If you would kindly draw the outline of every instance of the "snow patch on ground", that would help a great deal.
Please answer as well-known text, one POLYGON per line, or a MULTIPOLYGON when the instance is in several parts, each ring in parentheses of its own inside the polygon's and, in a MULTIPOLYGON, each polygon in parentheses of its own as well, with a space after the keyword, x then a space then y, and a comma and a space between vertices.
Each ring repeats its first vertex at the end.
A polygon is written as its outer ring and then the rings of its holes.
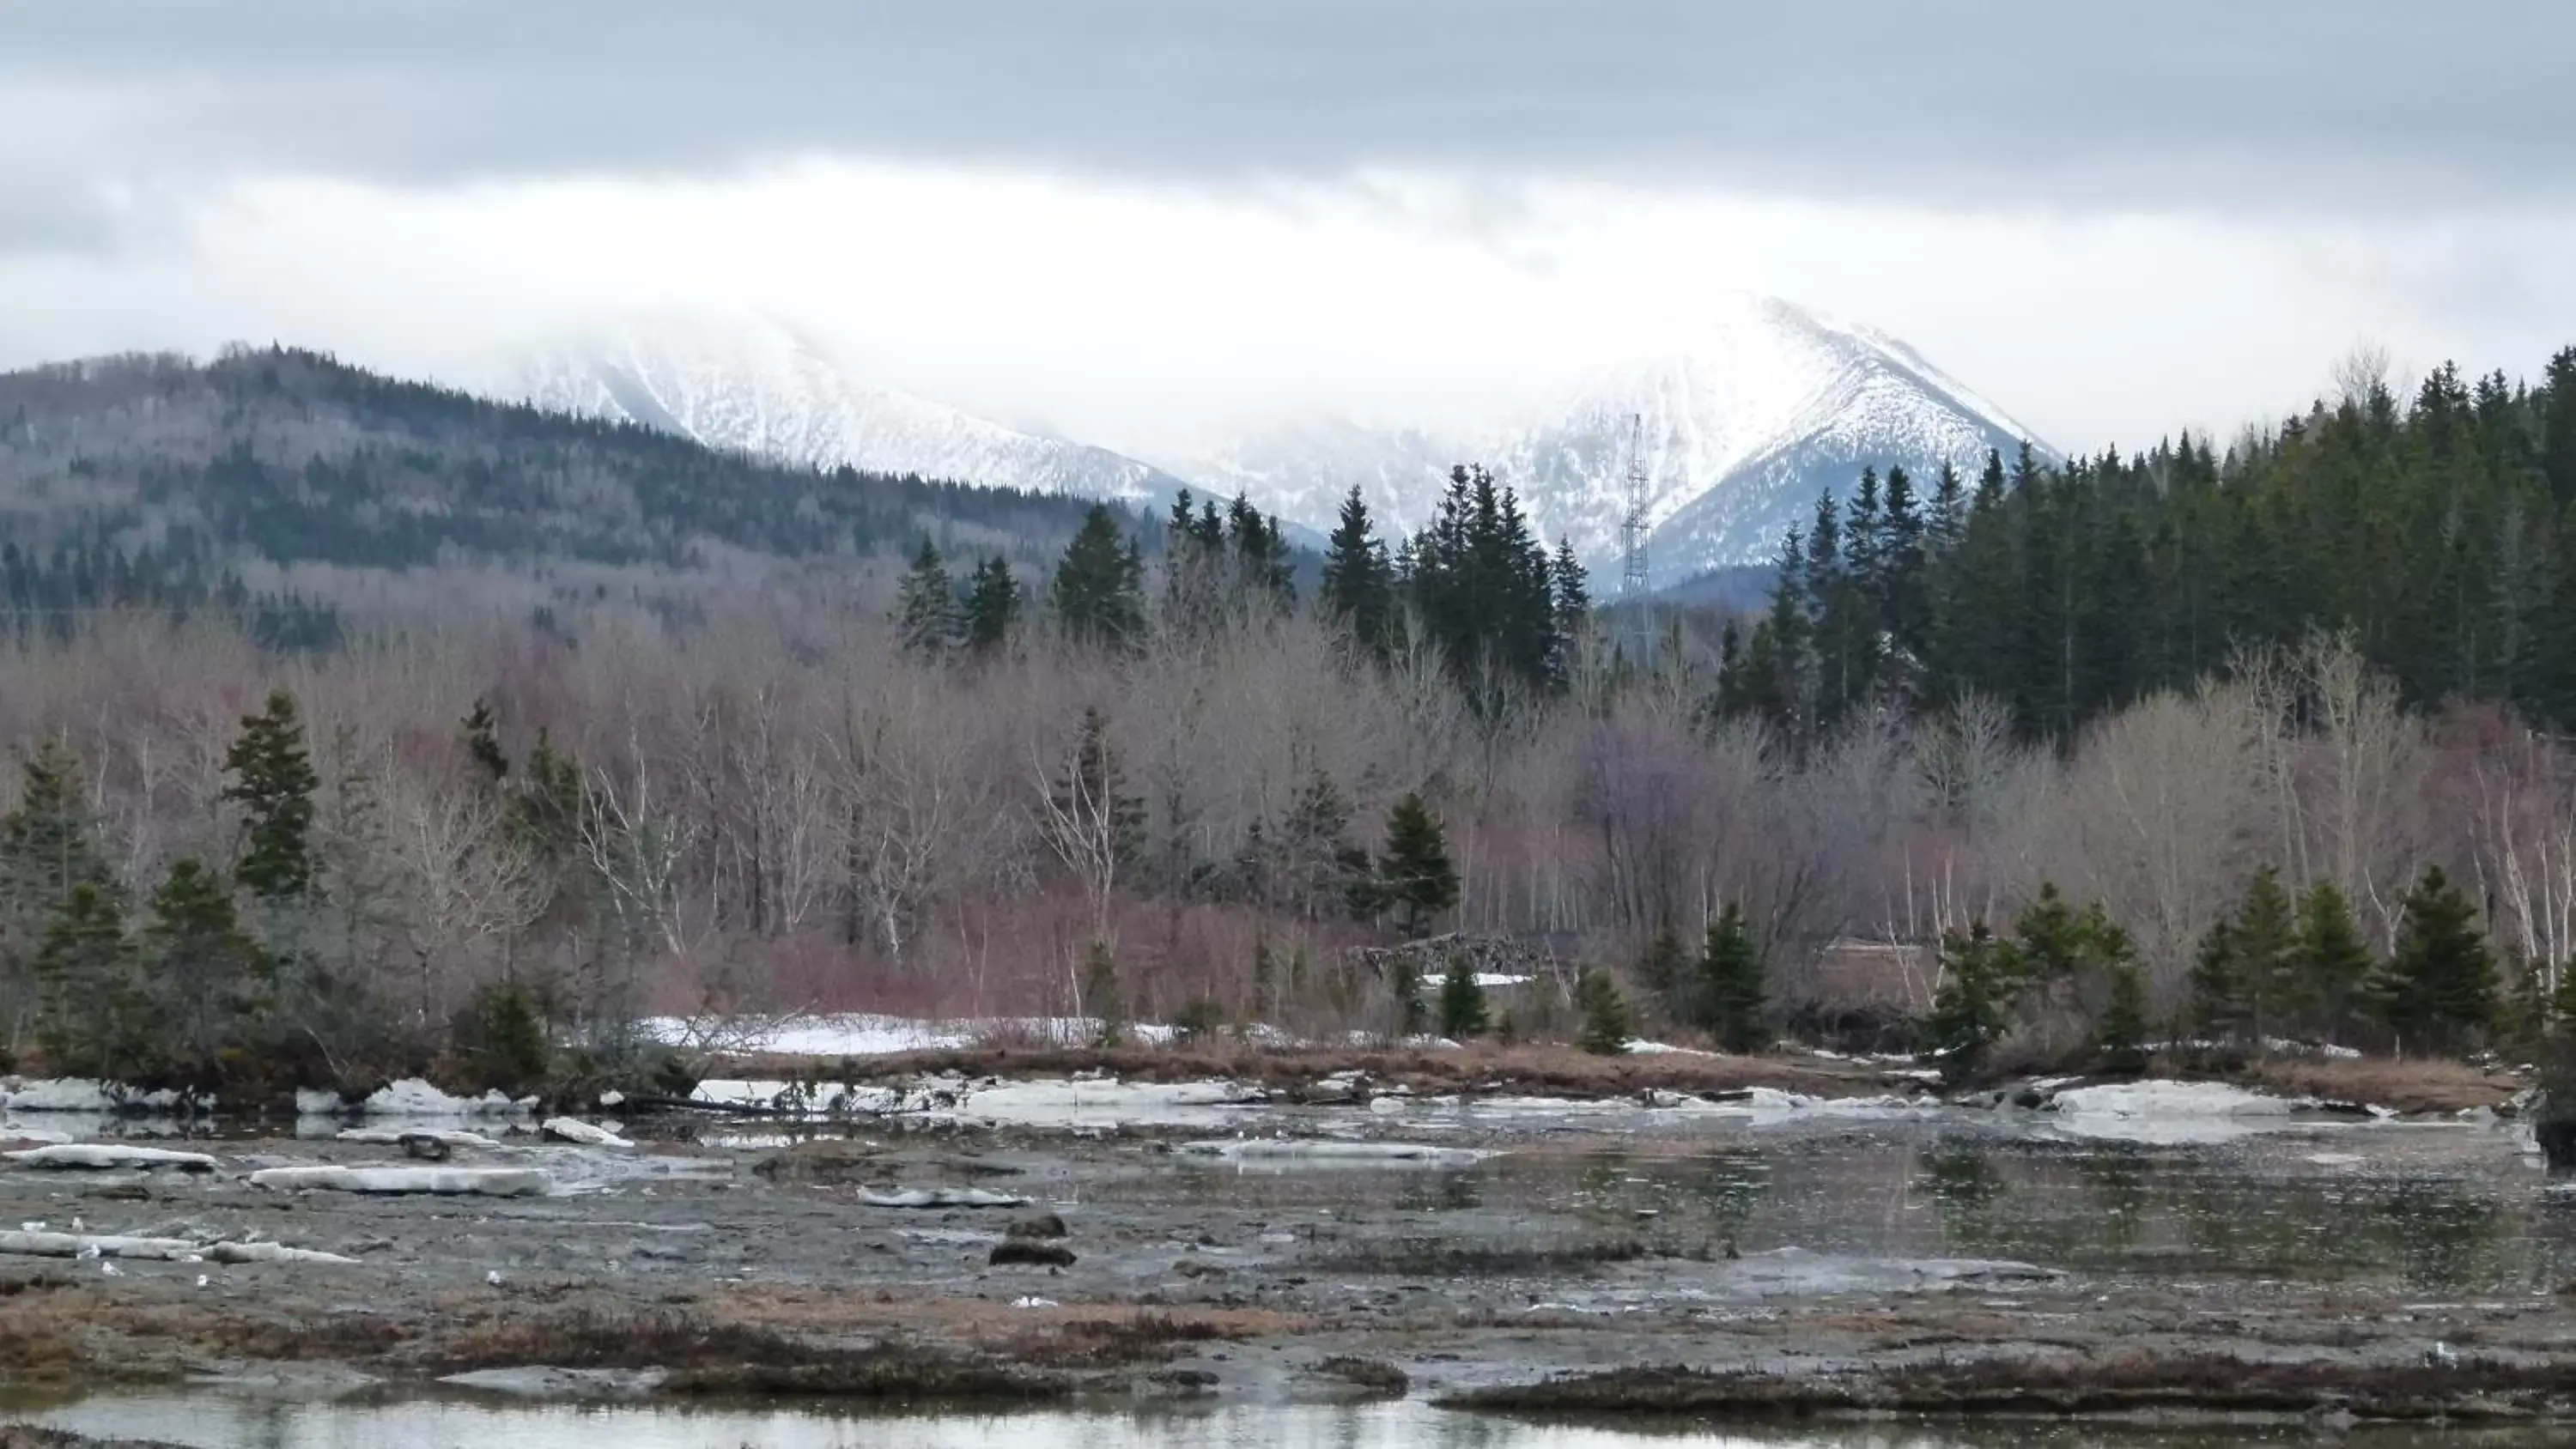
POLYGON ((1071 1129, 1108 1129, 1126 1126, 1226 1126, 1237 1107, 1264 1101, 1263 1090, 1228 1081, 1169 1083, 1124 1083, 1112 1078, 1024 1081, 930 1078, 899 1088, 718 1079, 700 1083, 692 1100, 705 1104, 808 1117, 876 1115, 965 1124, 1071 1129))
MULTIPOLYGON (((1103 1029, 1099 1020, 1086 1018, 969 1018, 941 1021, 868 1014, 847 1014, 803 1018, 762 1029, 740 1029, 674 1017, 649 1018, 640 1025, 651 1038, 672 1045, 702 1045, 713 1041, 729 1052, 828 1057, 884 1055, 909 1052, 964 1049, 986 1041, 1034 1041, 1057 1046, 1079 1046, 1098 1040, 1103 1029)), ((1147 1045, 1167 1045, 1178 1033, 1169 1025, 1141 1024, 1124 1028, 1128 1036, 1147 1045)))

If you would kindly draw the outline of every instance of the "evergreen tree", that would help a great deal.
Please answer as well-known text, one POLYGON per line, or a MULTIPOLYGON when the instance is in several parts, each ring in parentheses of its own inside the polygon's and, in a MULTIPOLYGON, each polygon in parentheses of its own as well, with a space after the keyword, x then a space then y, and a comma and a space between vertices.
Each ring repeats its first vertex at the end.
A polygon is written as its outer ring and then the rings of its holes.
POLYGON ((1128 1009, 1121 989, 1119 967, 1114 950, 1105 940, 1094 938, 1086 949, 1080 972, 1081 1010, 1097 1024, 1096 1045, 1113 1049, 1124 1044, 1128 1009))
POLYGON ((962 629, 965 645, 979 655, 997 651, 1007 642, 1018 621, 1022 603, 1021 591, 1004 558, 995 556, 976 566, 963 611, 962 629))
POLYGON ((2576 345, 2559 350, 2548 362, 2537 404, 2541 414, 2538 464, 2555 501, 2562 507, 2576 502, 2576 345))
POLYGON ((2493 1022, 2497 973, 2493 954, 2475 919, 2475 908, 2437 867, 2429 867, 2405 898, 2395 947, 2377 993, 2383 1022, 2404 1041, 2446 1050, 2460 1045, 2493 1022))
POLYGON ((1371 516, 1358 486, 1353 485, 1342 504, 1338 525, 1330 536, 1323 566, 1320 602, 1325 616, 1340 620, 1362 647, 1383 659, 1392 641, 1395 607, 1393 570, 1384 543, 1376 537, 1371 516))
POLYGON ((1995 939, 1983 922, 1977 922, 1965 933, 1952 932, 1944 938, 1941 954, 1941 978, 1924 1031, 1924 1050, 1939 1058, 1944 1080, 1954 1085, 1970 1079, 1984 1067, 1992 1045, 2009 1030, 2008 982, 2013 972, 2005 945, 1995 939))
POLYGON ((1428 635, 1480 714, 1492 717, 1519 692, 1542 693, 1555 686, 1551 663, 1564 657, 1566 648, 1558 633, 1561 617, 1548 552, 1533 538, 1516 496, 1483 468, 1455 468, 1431 525, 1410 541, 1404 556, 1402 585, 1428 635))
POLYGON ((311 764, 294 698, 283 689, 271 692, 263 710, 242 720, 242 732, 226 755, 225 770, 231 777, 222 798, 242 806, 245 812, 244 845, 235 865, 235 878, 256 897, 271 902, 302 898, 312 889, 316 875, 311 839, 318 777, 311 764))
POLYGON ((1637 982, 1667 1016, 1680 1021, 1697 1021, 1702 1014, 1699 1002, 1703 983, 1696 978, 1677 935, 1668 926, 1659 928, 1649 937, 1634 974, 1637 982))
POLYGON ((2096 1027, 2096 1052, 2105 1071, 2136 1073, 2146 1066, 2146 987, 2144 974, 2134 962, 2123 961, 2110 971, 2108 1001, 2096 1027))
POLYGON ((1067 637, 1078 643, 1116 650, 1128 649, 1141 641, 1145 627, 1142 559, 1133 540, 1123 538, 1109 505, 1095 504, 1065 551, 1051 586, 1051 606, 1067 637))
POLYGON ((2269 866, 2258 871, 2238 909, 2231 934, 2231 952, 2241 1010, 2252 1041, 2259 1046, 2304 1016, 2303 980, 2294 907, 2269 866))
POLYGON ((1578 976, 1575 997, 1581 1021, 1578 1043, 1582 1050, 1597 1055, 1622 1055, 1634 1033, 1630 1012, 1614 978, 1605 970, 1586 966, 1578 976))
POLYGON ((895 618, 904 650, 916 657, 931 660, 943 659, 960 637, 960 623, 955 586, 941 555, 926 534, 901 584, 895 618))
POLYGON ((1387 820, 1385 850, 1378 860, 1376 889, 1381 908, 1398 911, 1405 934, 1419 937, 1433 919, 1457 903, 1461 883, 1447 853, 1444 831, 1439 820, 1430 813, 1418 793, 1407 793, 1394 804, 1387 820))
POLYGON ((141 944, 153 991, 177 1044, 181 1065, 201 1080, 210 1079, 230 1050, 245 1045, 244 1023, 260 1009, 267 968, 262 953, 240 925, 230 890, 220 877, 192 857, 175 861, 153 896, 141 944))
POLYGON ((2200 940, 2188 980, 2190 992, 2190 1018, 2195 1029, 2213 1041, 2240 1041, 2250 1032, 2250 1017, 2242 971, 2235 947, 2235 923, 2224 917, 2211 925, 2200 940))
POLYGON ((1386 978, 1390 993, 1397 1009, 1397 1030, 1399 1037, 1409 1038, 1421 1035, 1426 1024, 1428 1011, 1423 998, 1424 974, 1418 961, 1408 953, 1394 958, 1389 964, 1386 978))
POLYGON ((1561 540, 1550 573, 1553 591, 1553 614, 1550 632, 1549 681, 1559 692, 1571 686, 1578 667, 1582 645, 1590 633, 1591 603, 1587 585, 1588 576, 1573 551, 1570 542, 1561 540))
POLYGON ((62 739, 48 737, 23 761, 20 803, 0 818, 0 1014, 0 1047, 14 1049, 41 996, 30 973, 43 940, 53 926, 59 906, 74 889, 86 884, 116 899, 115 877, 96 840, 96 826, 81 787, 79 762, 62 739))
POLYGON ((510 770, 510 763, 498 740, 496 718, 485 699, 477 698, 469 714, 460 724, 468 757, 495 783, 505 780, 510 770))
POLYGON ((1768 1042, 1765 983, 1760 953, 1738 903, 1728 901, 1709 928, 1700 968, 1706 1015, 1703 1023, 1723 1050, 1741 1055, 1759 1050, 1768 1042))
POLYGON ((1366 881, 1372 867, 1366 850, 1349 842, 1350 807, 1331 777, 1319 770, 1313 773, 1296 798, 1277 832, 1276 876, 1286 905, 1311 921, 1328 910, 1349 906, 1354 890, 1366 881))
POLYGON ((114 893, 93 882, 79 882, 56 904, 33 958, 33 972, 43 994, 37 1034, 58 1074, 128 1082, 147 1076, 154 1066, 150 1050, 155 1024, 126 933, 123 912, 114 893))
POLYGON ((1464 955, 1453 957, 1443 981, 1439 1001, 1440 1031, 1446 1039, 1465 1041, 1485 1034, 1488 1029, 1488 1006, 1484 989, 1478 982, 1471 962, 1464 955))
POLYGON ((1143 854, 1146 814, 1143 798, 1126 793, 1124 772, 1108 737, 1106 719, 1096 707, 1086 707, 1078 728, 1075 745, 1062 775, 1056 780, 1051 794, 1054 811, 1062 818, 1076 823, 1086 833, 1097 831, 1110 844, 1113 859, 1122 865, 1136 861, 1143 854))

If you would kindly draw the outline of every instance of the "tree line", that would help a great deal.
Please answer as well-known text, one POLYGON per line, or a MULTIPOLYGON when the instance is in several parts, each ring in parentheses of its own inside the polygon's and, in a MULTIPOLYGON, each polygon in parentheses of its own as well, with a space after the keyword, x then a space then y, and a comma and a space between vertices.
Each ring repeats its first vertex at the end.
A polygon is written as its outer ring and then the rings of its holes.
MULTIPOLYGON (((2068 612, 1978 605, 1977 547, 2035 548, 2032 519, 2074 519, 2107 472, 2028 459, 1991 486, 1864 479, 1761 620, 1689 619, 1648 669, 1604 645, 1578 563, 1543 546, 1506 485, 1462 467, 1419 534, 1388 540, 1354 498, 1315 577, 1255 508, 1190 499, 1146 534, 1113 509, 1082 506, 1048 558, 908 532, 911 574, 872 602, 712 609, 691 620, 351 627, 335 651, 281 654, 216 616, 118 610, 0 639, 0 735, 47 769, 2 785, 56 871, 0 928, 0 1005, 23 1057, 133 1063, 116 1021, 50 1028, 45 981, 127 982, 52 998, 210 1026, 124 1070, 231 1080, 441 1069, 496 1080, 651 1063, 637 1020, 829 1008, 1268 1025, 1316 1035, 1456 1027, 1613 1046, 1640 1029, 1754 1049, 1784 1031, 1858 1043, 1967 1043, 1993 1060, 2115 1042, 2327 1040, 2375 1049, 2457 1050, 2558 1010, 2576 951, 2576 759, 2513 697, 2419 688, 2362 619, 2297 612, 2067 708, 2068 612), (1473 969, 1435 953, 1405 982, 1370 965, 1391 941, 1510 942, 1533 981, 1485 1004, 1473 969), (294 751, 246 744, 281 690, 314 782, 289 813, 244 768, 294 751), (245 870, 262 822, 301 819, 309 876, 245 870)), ((2200 509, 2224 518, 2368 408, 2368 392, 2221 457, 2200 509)), ((2423 481, 2392 465, 2355 484, 2375 517, 2423 481)), ((2563 391, 2508 393, 2506 413, 2546 437, 2563 391)), ((2090 572, 2057 572, 2057 602, 2102 615, 2090 572)), ((2433 424, 2420 400, 2388 423, 2410 450, 2433 424)))
POLYGON ((1944 464, 1926 481, 1901 468, 1864 474, 1849 498, 1823 497, 1809 526, 1783 541, 1770 611, 1729 645, 1722 709, 1764 719, 1785 741, 1805 745, 1868 709, 1932 712, 1971 694, 2003 702, 2024 736, 2066 739, 2091 720, 2160 690, 2187 689, 2249 647, 2288 646, 2319 630, 2347 632, 2411 707, 2486 699, 2562 731, 2576 723, 2576 347, 2552 357, 2536 387, 2510 383, 2499 371, 2471 381, 2445 363, 2401 401, 2375 364, 2347 371, 2339 397, 2240 438, 2226 450, 2189 434, 2126 457, 2115 450, 2049 467, 2026 446, 2011 461, 1993 453, 1972 481, 1944 464))

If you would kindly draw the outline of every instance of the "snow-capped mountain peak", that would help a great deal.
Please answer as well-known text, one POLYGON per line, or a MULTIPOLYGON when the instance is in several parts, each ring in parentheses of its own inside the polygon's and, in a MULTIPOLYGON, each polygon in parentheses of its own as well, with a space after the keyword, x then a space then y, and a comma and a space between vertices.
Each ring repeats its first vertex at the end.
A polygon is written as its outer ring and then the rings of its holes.
POLYGON ((1108 450, 1014 429, 954 407, 860 380, 815 343, 775 320, 725 321, 665 317, 623 320, 548 340, 501 369, 491 391, 564 410, 631 421, 717 446, 805 463, 1135 502, 1168 496, 1179 480, 1108 450))
POLYGON ((1482 461, 1518 491, 1535 524, 1550 541, 1563 537, 1596 568, 1615 563, 1635 437, 1649 478, 1650 564, 1658 586, 1720 566, 1767 562, 1784 532, 1809 516, 1820 491, 1849 494, 1862 468, 1901 465, 1926 476, 1946 461, 1972 472, 1990 447, 2009 452, 2031 434, 2012 418, 1893 338, 1767 297, 1744 297, 1717 309, 1693 330, 1689 347, 1603 371, 1515 421, 1471 435, 1434 437, 1310 423, 1239 441, 1223 450, 1168 462, 1173 470, 1225 491, 1241 488, 1290 519, 1327 528, 1344 493, 1355 483, 1393 532, 1423 524, 1451 464, 1482 461))

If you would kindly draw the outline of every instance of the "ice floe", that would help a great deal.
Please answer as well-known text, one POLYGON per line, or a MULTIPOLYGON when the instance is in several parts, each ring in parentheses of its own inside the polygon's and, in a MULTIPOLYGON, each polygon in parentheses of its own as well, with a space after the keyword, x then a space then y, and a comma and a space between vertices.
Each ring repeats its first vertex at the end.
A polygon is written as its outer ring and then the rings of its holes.
POLYGON ((1182 1144, 1176 1149, 1185 1154, 1215 1157, 1242 1163, 1296 1163, 1359 1164, 1386 1163, 1474 1164, 1496 1154, 1484 1150, 1405 1142, 1278 1138, 1244 1138, 1195 1141, 1182 1144))
POLYGON ((359 1103, 359 1110, 370 1117, 454 1118, 531 1116, 538 1102, 535 1098, 514 1099, 496 1089, 472 1098, 452 1096, 422 1079, 410 1078, 386 1084, 359 1103))
POLYGON ((2060 1089, 2048 1101, 2056 1130, 2069 1136, 2165 1145, 2226 1142, 2261 1133, 2299 1126, 2302 1103, 2219 1082, 2140 1081, 2060 1089))
POLYGON ((863 1205, 886 1208, 911 1209, 978 1208, 1016 1208, 1028 1205, 1028 1198, 976 1188, 925 1188, 889 1192, 865 1191, 860 1193, 859 1200, 863 1205))
POLYGON ((614 1131, 570 1117, 552 1117, 541 1123, 541 1131, 549 1138, 578 1145, 616 1149, 632 1149, 633 1142, 614 1131))
POLYGON ((210 1172, 218 1167, 216 1159, 209 1154, 120 1144, 93 1143, 48 1145, 1 1154, 20 1166, 35 1168, 102 1170, 172 1168, 194 1172, 210 1172))
POLYGON ((479 1195, 513 1197, 546 1195, 554 1190, 554 1180, 548 1172, 532 1169, 495 1167, 383 1166, 377 1167, 301 1166, 264 1169, 249 1174, 252 1186, 283 1191, 320 1190, 381 1194, 479 1195))

